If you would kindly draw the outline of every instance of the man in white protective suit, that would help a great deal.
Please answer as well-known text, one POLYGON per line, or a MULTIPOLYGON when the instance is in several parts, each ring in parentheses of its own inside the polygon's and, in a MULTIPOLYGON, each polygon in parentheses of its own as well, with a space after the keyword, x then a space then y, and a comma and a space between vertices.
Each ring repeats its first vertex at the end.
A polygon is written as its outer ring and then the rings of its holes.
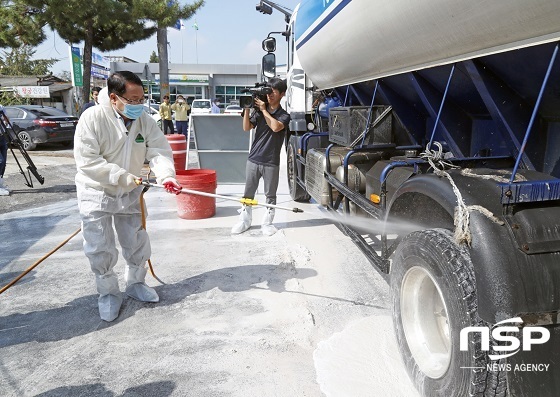
POLYGON ((122 299, 117 276, 113 269, 117 261, 118 252, 115 243, 114 225, 126 264, 125 273, 126 295, 144 302, 159 302, 159 297, 155 290, 145 284, 146 264, 151 254, 149 238, 142 226, 140 195, 142 191, 140 174, 145 160, 149 160, 150 168, 155 174, 158 183, 163 184, 169 193, 179 194, 182 188, 176 180, 171 148, 166 138, 155 122, 144 110, 144 92, 141 80, 133 72, 121 71, 111 75, 108 80, 108 87, 99 93, 99 106, 90 107, 81 116, 77 126, 74 143, 74 153, 77 169, 76 181, 78 202, 82 225, 84 251, 90 262, 99 295, 98 304, 101 319, 110 322, 118 317, 122 299))

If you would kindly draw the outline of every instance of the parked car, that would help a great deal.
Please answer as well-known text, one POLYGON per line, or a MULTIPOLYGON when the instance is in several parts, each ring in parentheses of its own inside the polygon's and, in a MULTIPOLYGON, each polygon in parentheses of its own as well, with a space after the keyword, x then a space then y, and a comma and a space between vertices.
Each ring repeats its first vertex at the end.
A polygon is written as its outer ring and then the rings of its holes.
POLYGON ((224 113, 225 114, 241 114, 243 109, 238 105, 229 105, 225 108, 224 113))
POLYGON ((194 99, 191 105, 191 113, 194 114, 210 114, 212 105, 211 101, 208 99, 194 99))
POLYGON ((61 143, 68 146, 73 143, 78 118, 70 115, 61 110, 51 107, 36 105, 18 105, 16 106, 5 106, 4 110, 13 127, 14 131, 22 142, 25 150, 32 150, 36 148, 37 144, 50 143, 61 143))
POLYGON ((157 110, 159 110, 159 104, 153 99, 151 99, 145 98, 145 104, 148 105, 149 103, 149 106, 155 108, 157 110))

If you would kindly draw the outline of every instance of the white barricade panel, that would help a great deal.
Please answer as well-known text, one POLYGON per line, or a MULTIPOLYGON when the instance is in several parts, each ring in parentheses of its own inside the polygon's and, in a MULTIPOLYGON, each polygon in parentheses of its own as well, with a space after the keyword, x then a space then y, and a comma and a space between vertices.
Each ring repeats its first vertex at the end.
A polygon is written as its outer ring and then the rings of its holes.
POLYGON ((218 183, 245 183, 245 169, 250 147, 250 133, 242 130, 242 116, 235 114, 191 114, 189 133, 194 132, 194 139, 198 154, 200 168, 212 169, 216 170, 218 183))

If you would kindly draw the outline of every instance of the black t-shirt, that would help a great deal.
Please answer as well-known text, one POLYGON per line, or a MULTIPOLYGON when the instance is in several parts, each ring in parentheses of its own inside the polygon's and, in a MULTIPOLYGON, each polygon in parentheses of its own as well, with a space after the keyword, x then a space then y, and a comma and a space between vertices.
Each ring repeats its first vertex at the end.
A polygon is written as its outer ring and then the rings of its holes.
POLYGON ((290 117, 288 113, 280 106, 274 112, 270 112, 272 117, 283 124, 285 128, 281 131, 275 132, 269 127, 261 111, 254 112, 250 119, 251 124, 255 127, 255 134, 253 144, 252 144, 248 159, 254 163, 264 165, 279 165, 281 150, 285 135, 286 129, 289 125, 290 117))

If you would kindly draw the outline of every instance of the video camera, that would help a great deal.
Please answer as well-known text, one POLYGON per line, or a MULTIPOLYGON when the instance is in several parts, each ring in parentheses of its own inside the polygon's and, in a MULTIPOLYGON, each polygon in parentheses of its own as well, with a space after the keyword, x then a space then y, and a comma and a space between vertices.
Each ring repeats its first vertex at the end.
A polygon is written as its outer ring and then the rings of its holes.
POLYGON ((272 89, 265 83, 255 83, 255 87, 244 89, 240 92, 245 93, 251 93, 251 95, 244 95, 239 97, 240 105, 243 108, 254 108, 254 98, 258 98, 267 104, 267 94, 272 93, 272 89))

